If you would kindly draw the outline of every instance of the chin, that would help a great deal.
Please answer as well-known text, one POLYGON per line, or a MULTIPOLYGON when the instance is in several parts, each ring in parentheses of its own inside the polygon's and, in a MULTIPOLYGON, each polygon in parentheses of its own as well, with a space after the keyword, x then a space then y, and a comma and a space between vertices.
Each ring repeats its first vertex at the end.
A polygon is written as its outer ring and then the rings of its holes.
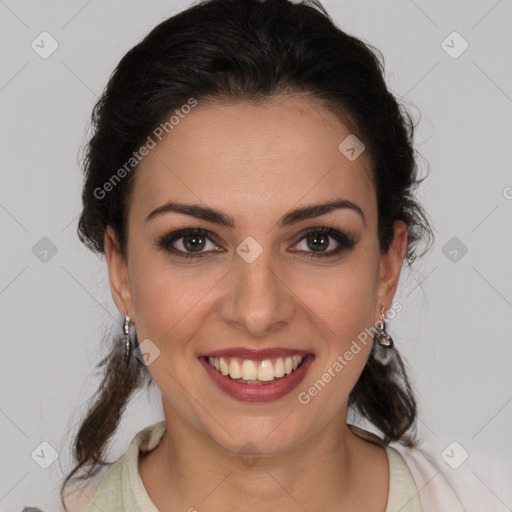
POLYGON ((297 426, 292 425, 280 416, 276 418, 248 418, 235 421, 228 421, 229 429, 216 431, 212 438, 219 447, 239 457, 250 456, 277 456, 287 452, 294 448, 300 441, 301 436, 307 437, 304 431, 297 426))

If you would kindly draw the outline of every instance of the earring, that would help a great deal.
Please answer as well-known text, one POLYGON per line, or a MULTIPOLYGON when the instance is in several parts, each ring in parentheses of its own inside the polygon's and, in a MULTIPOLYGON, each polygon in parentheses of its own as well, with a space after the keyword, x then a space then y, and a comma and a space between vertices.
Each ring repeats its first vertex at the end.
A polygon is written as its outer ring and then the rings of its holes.
POLYGON ((131 349, 130 332, 130 316, 126 315, 124 323, 124 332, 126 337, 126 341, 125 346, 126 344, 125 353, 125 361, 129 361, 128 360, 130 356, 131 349))
POLYGON ((386 325, 384 313, 385 307, 383 306, 381 310, 381 326, 376 325, 376 333, 374 339, 374 358, 383 365, 388 364, 391 356, 391 351, 390 349, 394 348, 394 343, 392 338, 386 331, 386 325))

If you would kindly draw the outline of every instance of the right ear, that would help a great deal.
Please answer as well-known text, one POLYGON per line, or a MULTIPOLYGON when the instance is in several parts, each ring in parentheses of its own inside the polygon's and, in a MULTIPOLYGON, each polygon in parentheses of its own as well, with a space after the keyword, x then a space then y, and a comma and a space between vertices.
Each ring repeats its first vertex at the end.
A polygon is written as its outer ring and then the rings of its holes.
POLYGON ((131 320, 135 322, 133 307, 132 292, 128 272, 127 263, 123 257, 119 249, 116 231, 108 224, 105 231, 104 244, 104 250, 108 266, 110 284, 112 296, 117 308, 123 317, 129 315, 131 320))

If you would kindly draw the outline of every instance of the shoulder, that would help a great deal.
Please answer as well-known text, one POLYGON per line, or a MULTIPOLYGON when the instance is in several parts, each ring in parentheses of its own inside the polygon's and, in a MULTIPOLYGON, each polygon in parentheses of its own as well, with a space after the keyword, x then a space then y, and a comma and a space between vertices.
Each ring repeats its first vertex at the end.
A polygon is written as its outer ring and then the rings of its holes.
MULTIPOLYGON (((94 495, 95 495, 111 465, 109 465, 100 469, 94 476, 85 481, 82 481, 78 483, 71 483, 65 495, 65 502, 68 512, 86 512, 87 508, 91 502, 94 495)), ((59 501, 59 507, 52 512, 66 512, 59 501)))
POLYGON ((142 429, 135 435, 126 451, 114 462, 104 469, 83 487, 74 491, 73 502, 69 501, 69 512, 86 512, 125 511, 127 505, 129 510, 137 510, 137 500, 145 500, 145 492, 138 471, 138 464, 139 454, 150 451, 158 444, 166 430, 165 421, 160 421, 142 429))
POLYGON ((427 512, 465 512, 468 510, 463 503, 463 498, 464 490, 461 482, 451 476, 434 458, 430 453, 418 447, 414 448, 408 448, 397 443, 393 443, 388 447, 402 458, 407 466, 414 480, 421 503, 422 511, 427 512))
POLYGON ((350 424, 350 429, 357 435, 369 441, 385 447, 388 457, 390 468, 390 491, 399 501, 408 493, 418 497, 422 512, 468 512, 467 502, 463 502, 461 496, 467 496, 467 489, 458 477, 454 479, 448 473, 432 456, 429 452, 418 447, 408 448, 397 442, 386 444, 378 435, 350 424))
MULTIPOLYGON (((126 451, 114 462, 102 468, 92 477, 85 482, 70 485, 73 489, 67 491, 65 501, 69 512, 97 512, 104 503, 108 502, 109 506, 114 505, 113 501, 120 500, 123 489, 123 479, 126 483, 125 487, 133 485, 133 473, 137 471, 138 453, 152 450, 158 443, 166 429, 165 421, 160 421, 142 429, 135 435, 126 451)), ((61 505, 58 510, 51 512, 65 512, 61 505)))

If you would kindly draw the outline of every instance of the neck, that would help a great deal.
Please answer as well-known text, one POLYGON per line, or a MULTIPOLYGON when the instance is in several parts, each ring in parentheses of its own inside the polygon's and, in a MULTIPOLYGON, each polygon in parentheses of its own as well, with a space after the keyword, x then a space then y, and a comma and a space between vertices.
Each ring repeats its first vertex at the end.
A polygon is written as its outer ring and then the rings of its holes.
POLYGON ((321 430, 280 454, 243 456, 251 450, 248 444, 238 454, 225 450, 198 430, 183 422, 178 414, 174 414, 164 407, 167 430, 159 445, 153 450, 139 458, 139 470, 147 492, 159 510, 205 510, 209 512, 260 511, 263 503, 268 508, 278 507, 285 510, 315 510, 322 506, 324 510, 359 510, 357 504, 361 501, 362 510, 385 510, 389 477, 386 454, 382 448, 362 440, 352 433, 346 424, 346 408, 321 430), (368 486, 374 474, 374 497, 368 496, 368 486), (373 498, 375 509, 369 506, 373 498))

